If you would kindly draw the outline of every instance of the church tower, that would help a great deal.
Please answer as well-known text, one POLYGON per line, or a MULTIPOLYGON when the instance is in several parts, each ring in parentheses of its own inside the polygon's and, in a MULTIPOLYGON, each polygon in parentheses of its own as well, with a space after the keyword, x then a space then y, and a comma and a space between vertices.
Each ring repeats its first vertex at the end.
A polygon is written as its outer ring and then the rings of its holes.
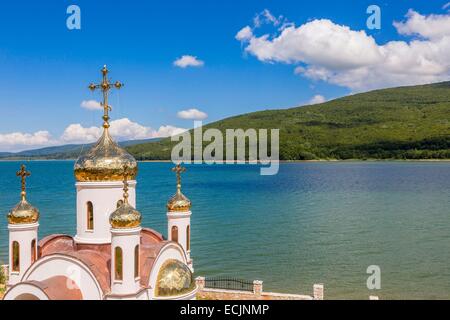
POLYGON ((141 214, 133 206, 128 203, 128 194, 127 167, 124 167, 123 196, 123 202, 110 216, 109 220, 111 227, 112 240, 111 245, 111 293, 114 295, 126 295, 136 293, 140 288, 140 243, 141 221, 141 214))
POLYGON ((89 89, 93 91, 99 89, 103 95, 102 105, 104 109, 103 122, 103 134, 94 146, 83 156, 76 161, 74 168, 76 181, 77 201, 77 233, 74 240, 79 244, 107 244, 111 242, 111 237, 109 221, 109 214, 122 205, 123 167, 127 166, 129 177, 129 195, 128 200, 131 206, 135 206, 135 194, 137 167, 137 163, 133 156, 117 145, 110 136, 109 129, 109 112, 112 108, 108 104, 109 91, 114 88, 119 89, 124 85, 120 82, 111 83, 108 77, 108 70, 105 65, 101 70, 103 77, 101 84, 90 84, 89 89))
POLYGON ((187 257, 188 265, 193 273, 193 263, 190 254, 190 244, 191 228, 190 224, 191 210, 191 202, 181 191, 181 174, 187 170, 179 164, 171 170, 176 173, 177 179, 177 190, 174 196, 168 201, 167 206, 168 230, 168 239, 171 241, 178 242, 184 249, 187 257))
POLYGON ((19 282, 26 271, 37 259, 37 248, 39 220, 39 210, 26 201, 26 178, 32 174, 26 170, 25 165, 21 165, 21 170, 15 174, 21 178, 21 200, 8 214, 9 246, 9 277, 8 286, 12 286, 19 282))

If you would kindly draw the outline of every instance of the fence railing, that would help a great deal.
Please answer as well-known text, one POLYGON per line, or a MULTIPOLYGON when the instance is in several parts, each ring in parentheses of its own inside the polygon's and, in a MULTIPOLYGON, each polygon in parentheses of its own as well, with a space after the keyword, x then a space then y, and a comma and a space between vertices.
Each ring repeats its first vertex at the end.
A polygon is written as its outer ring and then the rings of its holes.
POLYGON ((218 277, 210 278, 206 277, 205 280, 205 288, 216 289, 236 290, 243 291, 253 292, 253 281, 249 281, 240 279, 224 277, 218 277))

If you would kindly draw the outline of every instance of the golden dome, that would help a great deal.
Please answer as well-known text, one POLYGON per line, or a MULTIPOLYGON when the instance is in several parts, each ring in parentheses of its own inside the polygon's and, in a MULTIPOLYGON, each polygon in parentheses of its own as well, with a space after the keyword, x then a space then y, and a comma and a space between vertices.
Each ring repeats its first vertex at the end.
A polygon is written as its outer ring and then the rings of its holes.
POLYGON ((9 224, 27 224, 36 223, 39 219, 39 213, 38 209, 34 207, 26 201, 26 178, 32 174, 28 171, 26 171, 26 167, 22 163, 21 170, 16 173, 16 177, 17 176, 21 178, 21 201, 9 212, 7 216, 9 224))
POLYGON ((75 176, 77 181, 120 181, 124 179, 123 172, 123 167, 126 166, 128 167, 129 178, 135 179, 137 172, 137 163, 134 157, 116 144, 110 136, 108 128, 104 128, 103 134, 96 144, 92 147, 88 153, 80 157, 76 162, 74 168, 75 176))
POLYGON ((123 182, 124 185, 123 190, 124 192, 123 197, 123 201, 119 207, 111 214, 109 220, 112 227, 116 229, 121 229, 134 228, 140 226, 142 217, 140 212, 128 203, 128 184, 127 180, 129 167, 125 166, 122 168, 123 182))
POLYGON ((110 90, 114 88, 119 89, 124 85, 118 81, 114 84, 109 81, 108 74, 109 72, 105 64, 101 71, 103 76, 101 84, 90 84, 89 89, 93 91, 98 89, 102 91, 103 95, 103 101, 101 104, 104 110, 103 121, 103 126, 104 130, 102 136, 94 146, 83 156, 79 157, 75 164, 74 168, 75 176, 77 181, 120 181, 124 179, 123 171, 123 167, 128 167, 128 178, 134 179, 137 173, 137 163, 134 157, 116 144, 111 137, 109 133, 109 111, 111 111, 111 107, 108 103, 108 95, 110 90))
POLYGON ((9 212, 7 216, 9 224, 29 224, 37 222, 39 219, 39 213, 38 209, 34 207, 30 203, 29 204, 23 196, 21 201, 9 212))
POLYGON ((161 268, 158 274, 156 286, 156 296, 177 296, 193 291, 195 287, 195 282, 193 278, 192 273, 188 267, 180 261, 171 259, 165 262, 161 268))
POLYGON ((170 212, 183 212, 190 211, 191 207, 191 201, 178 189, 175 195, 168 201, 167 206, 167 210, 170 212))
POLYGON ((130 205, 124 202, 121 206, 114 211, 110 216, 110 223, 113 228, 117 229, 121 229, 134 228, 140 226, 142 217, 140 212, 130 205))

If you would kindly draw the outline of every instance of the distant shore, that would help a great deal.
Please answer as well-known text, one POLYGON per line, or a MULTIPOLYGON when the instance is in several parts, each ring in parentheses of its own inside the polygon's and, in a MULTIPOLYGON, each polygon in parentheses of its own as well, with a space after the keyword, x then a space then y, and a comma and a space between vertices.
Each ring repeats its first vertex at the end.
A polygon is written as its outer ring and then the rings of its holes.
MULTIPOLYGON (((343 162, 347 163, 356 162, 450 162, 450 159, 348 159, 344 160, 330 159, 319 159, 317 160, 280 160, 279 163, 316 163, 339 162, 343 162)), ((33 161, 37 162, 58 161, 76 161, 76 159, 0 159, 0 162, 14 162, 23 161, 28 162, 33 161)), ((174 161, 168 160, 138 160, 138 162, 147 163, 171 163, 174 161)), ((237 164, 237 161, 224 161, 225 164, 237 164)), ((251 162, 247 161, 240 164, 255 164, 255 160, 251 162)))

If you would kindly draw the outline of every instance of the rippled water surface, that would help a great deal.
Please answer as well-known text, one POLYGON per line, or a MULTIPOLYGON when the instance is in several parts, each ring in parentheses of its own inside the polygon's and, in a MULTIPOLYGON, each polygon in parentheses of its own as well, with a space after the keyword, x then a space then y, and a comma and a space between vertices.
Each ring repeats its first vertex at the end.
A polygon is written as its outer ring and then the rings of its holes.
MULTIPOLYGON (((264 280, 264 290, 311 294, 313 283, 324 283, 326 298, 354 298, 367 299, 369 295, 378 295, 382 298, 432 298, 450 299, 450 163, 381 162, 377 163, 304 163, 282 164, 278 176, 259 176, 259 167, 247 165, 188 166, 188 171, 183 177, 183 191, 193 202, 192 231, 192 251, 196 275, 225 276, 264 280), (368 265, 379 265, 382 273, 381 291, 369 291, 366 286, 368 265)), ((75 188, 71 161, 28 162, 27 168, 32 171, 28 188, 29 200, 41 210, 40 237, 53 233, 75 234, 75 188)), ((140 163, 138 181, 137 206, 144 216, 143 224, 166 234, 165 203, 175 190, 175 180, 170 163, 140 163)), ((20 183, 16 175, 20 162, 0 162, 0 213, 0 260, 7 261, 7 230, 6 213, 19 201, 20 183)))

